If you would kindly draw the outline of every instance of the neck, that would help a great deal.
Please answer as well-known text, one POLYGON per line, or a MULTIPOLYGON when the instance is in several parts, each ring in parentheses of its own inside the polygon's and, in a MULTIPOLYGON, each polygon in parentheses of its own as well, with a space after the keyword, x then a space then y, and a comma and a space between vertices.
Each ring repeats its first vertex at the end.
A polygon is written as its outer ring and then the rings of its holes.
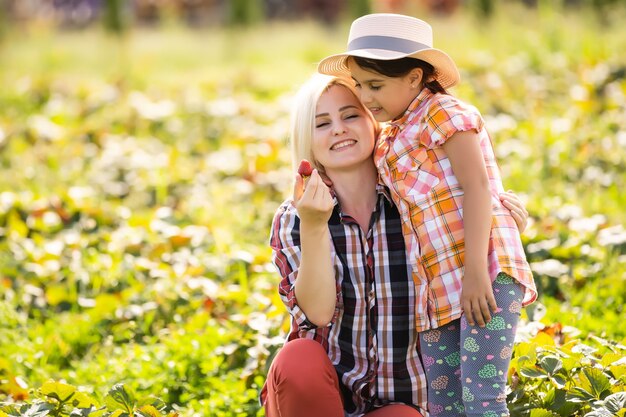
POLYGON ((378 179, 378 175, 375 167, 372 162, 351 170, 327 172, 327 174, 333 183, 333 189, 339 201, 343 212, 356 218, 363 217, 367 217, 367 221, 375 207, 377 199, 376 187, 378 179))

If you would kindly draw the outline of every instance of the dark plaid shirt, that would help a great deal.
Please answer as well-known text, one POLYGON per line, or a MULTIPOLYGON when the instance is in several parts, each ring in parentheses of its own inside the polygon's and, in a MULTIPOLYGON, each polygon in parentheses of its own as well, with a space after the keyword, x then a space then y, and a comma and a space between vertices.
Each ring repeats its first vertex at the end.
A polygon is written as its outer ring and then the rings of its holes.
POLYGON ((273 252, 273 261, 282 277, 279 287, 279 292, 292 317, 291 329, 286 341, 301 338, 315 339, 324 347, 338 374, 342 391, 346 416, 360 416, 374 408, 391 403, 399 403, 416 406, 422 413, 426 408, 426 382, 417 346, 418 338, 415 328, 415 297, 410 268, 407 264, 400 217, 385 188, 379 185, 377 207, 372 217, 369 230, 365 234, 354 219, 342 213, 337 202, 328 224, 332 238, 331 251, 336 275, 337 299, 334 317, 328 326, 320 328, 312 324, 298 305, 294 289, 300 263, 299 219, 293 203, 288 200, 282 204, 275 215, 270 241, 273 252))

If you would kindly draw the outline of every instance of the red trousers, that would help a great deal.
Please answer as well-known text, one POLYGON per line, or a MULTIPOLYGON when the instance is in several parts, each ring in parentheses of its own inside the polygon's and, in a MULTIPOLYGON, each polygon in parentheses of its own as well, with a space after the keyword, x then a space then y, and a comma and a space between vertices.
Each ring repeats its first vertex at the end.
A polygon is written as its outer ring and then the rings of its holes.
MULTIPOLYGON (((337 374, 325 351, 319 343, 308 339, 296 339, 286 344, 277 355, 270 368, 266 383, 267 393, 265 408, 267 417, 344 417, 344 412, 337 374)), ((423 417, 418 411, 406 405, 393 404, 383 407, 366 414, 367 417, 423 417)))

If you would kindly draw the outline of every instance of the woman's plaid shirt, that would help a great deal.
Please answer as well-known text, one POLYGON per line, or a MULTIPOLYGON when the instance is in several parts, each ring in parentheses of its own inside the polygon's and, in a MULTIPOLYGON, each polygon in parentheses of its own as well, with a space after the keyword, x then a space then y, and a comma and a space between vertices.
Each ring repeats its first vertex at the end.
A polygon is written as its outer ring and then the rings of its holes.
POLYGON ((280 206, 274 218, 270 242, 273 252, 273 261, 282 277, 278 291, 292 318, 291 329, 286 342, 299 338, 316 339, 326 350, 338 373, 347 416, 360 416, 372 409, 388 403, 401 403, 416 406, 423 412, 426 408, 426 382, 417 346, 418 340, 415 328, 415 307, 414 286, 406 259, 400 217, 385 188, 378 186, 379 199, 367 233, 363 232, 355 220, 341 212, 337 202, 328 224, 332 239, 331 251, 336 274, 337 300, 334 317, 327 327, 319 328, 309 322, 304 311, 299 308, 294 289, 301 258, 298 213, 290 200, 280 206))
POLYGON ((464 247, 463 218, 463 191, 452 171, 451 165, 441 145, 456 132, 474 130, 478 133, 490 184, 493 217, 488 256, 489 273, 493 281, 499 272, 504 272, 518 280, 526 289, 523 305, 527 305, 536 299, 537 294, 532 274, 526 259, 517 227, 508 210, 500 202, 499 196, 503 188, 491 141, 478 110, 450 95, 434 94, 425 88, 410 105, 402 118, 394 121, 384 129, 375 151, 375 161, 383 182, 387 185, 402 217, 405 237, 417 293, 417 331, 441 326, 462 316, 460 301, 463 275, 464 247))

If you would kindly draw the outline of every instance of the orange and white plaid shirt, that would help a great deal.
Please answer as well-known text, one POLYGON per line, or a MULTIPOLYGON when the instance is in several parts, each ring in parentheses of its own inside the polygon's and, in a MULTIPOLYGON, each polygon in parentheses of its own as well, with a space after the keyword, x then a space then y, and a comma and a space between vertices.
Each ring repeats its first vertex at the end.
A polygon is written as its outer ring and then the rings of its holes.
POLYGON ((383 131, 375 152, 375 161, 382 180, 389 188, 403 220, 403 229, 416 289, 416 327, 418 331, 439 327, 460 317, 462 312, 460 304, 464 263, 463 191, 453 173, 450 162, 441 145, 456 132, 474 130, 478 133, 490 183, 493 218, 489 244, 488 263, 490 277, 493 281, 499 272, 504 272, 520 282, 526 288, 523 305, 528 305, 536 299, 537 293, 531 270, 527 262, 516 224, 509 212, 500 202, 499 194, 503 191, 502 181, 489 135, 484 127, 484 122, 477 109, 450 95, 434 94, 425 88, 415 99, 402 117, 391 122, 383 131))

